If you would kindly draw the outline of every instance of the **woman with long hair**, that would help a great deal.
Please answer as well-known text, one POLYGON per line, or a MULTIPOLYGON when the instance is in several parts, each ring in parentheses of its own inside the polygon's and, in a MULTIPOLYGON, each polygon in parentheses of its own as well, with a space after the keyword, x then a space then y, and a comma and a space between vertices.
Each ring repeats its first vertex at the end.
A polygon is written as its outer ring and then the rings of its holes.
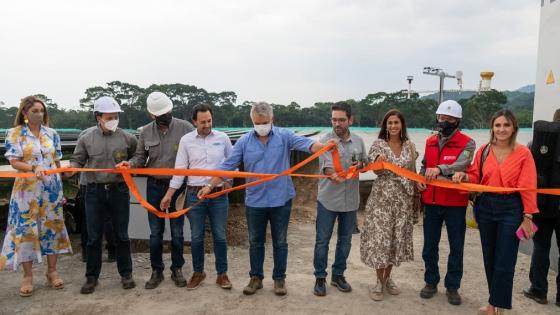
MULTIPOLYGON (((413 261, 413 199, 415 192, 415 183, 403 177, 398 176, 389 171, 376 171, 377 177, 373 182, 372 189, 366 204, 365 217, 360 246, 361 260, 370 267, 375 269, 377 277, 376 284, 370 291, 370 298, 376 301, 381 301, 385 291, 393 295, 399 294, 400 290, 391 278, 392 266, 399 266, 401 262, 413 261)), ((369 152, 369 161, 384 161, 414 171, 417 155, 415 146, 408 138, 405 119, 401 112, 394 109, 387 112, 383 120, 378 138, 372 145, 369 152)))
POLYGON ((57 272, 56 265, 58 254, 71 253, 71 244, 64 224, 62 202, 63 198, 62 183, 59 174, 46 175, 46 171, 60 167, 60 160, 62 156, 59 135, 52 129, 48 127, 48 114, 44 101, 34 96, 29 96, 22 99, 16 117, 13 128, 8 130, 5 141, 6 156, 12 167, 20 172, 32 172, 35 176, 15 179, 9 205, 8 223, 0 257, 0 269, 17 270, 20 264, 23 268, 23 278, 19 294, 24 297, 31 296, 33 292, 33 286, 32 263, 41 262, 43 256, 47 256, 48 270, 46 276, 49 285, 56 289, 63 289, 64 283, 57 272))
MULTIPOLYGON (((488 305, 479 310, 481 314, 502 314, 503 309, 512 309, 512 295, 513 281, 519 244, 519 240, 516 235, 516 230, 521 229, 524 238, 531 239, 535 232, 532 226, 532 213, 538 213, 536 191, 522 191, 510 193, 483 193, 478 197, 474 207, 475 218, 478 224, 483 254, 484 264, 489 293, 488 305)), ((535 164, 531 153, 527 147, 516 142, 516 137, 519 129, 516 117, 510 110, 500 110, 493 115, 490 126, 490 142, 477 150, 472 164, 466 172, 456 172, 453 176, 453 181, 458 182, 463 181, 491 186, 511 188, 526 188, 535 189, 537 182, 535 164)))

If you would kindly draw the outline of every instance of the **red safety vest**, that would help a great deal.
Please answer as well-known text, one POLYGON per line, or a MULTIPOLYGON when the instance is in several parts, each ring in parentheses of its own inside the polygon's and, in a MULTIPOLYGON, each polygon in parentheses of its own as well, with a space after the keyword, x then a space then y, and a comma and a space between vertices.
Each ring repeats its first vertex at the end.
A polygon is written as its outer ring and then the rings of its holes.
MULTIPOLYGON (((445 165, 453 164, 457 159, 471 139, 471 138, 463 134, 458 129, 440 151, 439 148, 438 136, 437 134, 430 137, 426 140, 425 155, 425 168, 433 168, 438 165, 447 164, 445 165)), ((427 189, 423 192, 423 196, 422 200, 424 204, 430 205, 451 206, 467 206, 468 202, 468 193, 459 190, 436 187, 432 185, 427 185, 427 189)))

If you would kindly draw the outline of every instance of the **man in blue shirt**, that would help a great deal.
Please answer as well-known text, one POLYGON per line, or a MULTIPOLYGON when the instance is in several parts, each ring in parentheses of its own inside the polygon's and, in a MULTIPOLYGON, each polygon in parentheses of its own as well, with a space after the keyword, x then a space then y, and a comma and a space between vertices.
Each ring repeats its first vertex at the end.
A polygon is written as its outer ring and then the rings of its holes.
MULTIPOLYGON (((263 268, 265 249, 265 238, 268 220, 270 221, 273 246, 274 267, 273 271, 274 289, 276 295, 285 295, 287 291, 285 285, 288 250, 287 231, 292 204, 292 198, 296 195, 290 176, 283 176, 256 186, 247 187, 245 199, 250 248, 250 282, 244 289, 244 294, 250 295, 262 288, 263 268)), ((273 118, 273 110, 271 105, 263 102, 253 104, 251 111, 251 118, 255 129, 243 135, 234 145, 232 154, 220 165, 219 170, 235 170, 243 163, 245 171, 260 173, 280 173, 290 168, 290 150, 296 150, 310 152, 318 152, 324 145, 307 138, 296 135, 290 130, 272 126, 273 118)), ((215 176, 204 188, 199 191, 198 197, 202 198, 224 180, 215 176)), ((255 178, 248 178, 247 182, 257 181, 255 178)))

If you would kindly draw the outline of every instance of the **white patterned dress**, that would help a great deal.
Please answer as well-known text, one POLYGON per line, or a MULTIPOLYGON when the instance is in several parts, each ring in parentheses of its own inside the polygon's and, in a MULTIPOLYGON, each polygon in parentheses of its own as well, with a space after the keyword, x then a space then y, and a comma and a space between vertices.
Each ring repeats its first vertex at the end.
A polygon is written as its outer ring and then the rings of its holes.
MULTIPOLYGON (((361 259, 367 266, 377 269, 385 268, 390 265, 399 266, 401 262, 405 262, 414 260, 413 247, 413 200, 415 183, 405 178, 396 175, 389 171, 383 171, 373 182, 372 189, 365 207, 365 220, 361 235, 360 253, 361 259)), ((404 143, 400 157, 394 154, 385 140, 379 139, 372 144, 369 153, 370 160, 374 161, 377 156, 382 154, 387 157, 387 161, 398 166, 412 170, 416 157, 416 150, 414 144, 408 140, 404 143)))
MULTIPOLYGON (((67 231, 64 224, 62 202, 63 198, 62 183, 59 174, 53 174, 40 179, 33 177, 15 179, 9 206, 8 224, 0 256, 0 270, 5 269, 15 271, 22 262, 41 262, 44 255, 71 253, 71 246, 67 231)), ((47 169, 57 168, 55 162, 61 159, 62 155, 59 135, 52 129, 42 126, 38 138, 33 135, 26 126, 22 125, 8 130, 5 141, 6 159, 11 160, 16 159, 32 165, 39 165, 47 169)))

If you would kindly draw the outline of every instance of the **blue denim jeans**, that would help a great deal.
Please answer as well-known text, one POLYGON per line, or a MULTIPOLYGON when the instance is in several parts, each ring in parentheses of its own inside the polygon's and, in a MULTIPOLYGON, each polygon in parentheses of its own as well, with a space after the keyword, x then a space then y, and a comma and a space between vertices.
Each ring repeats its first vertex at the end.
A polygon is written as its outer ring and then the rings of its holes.
POLYGON ((107 189, 101 184, 88 184, 86 188, 85 202, 86 210, 88 235, 87 246, 87 250, 86 277, 90 276, 98 278, 101 270, 102 262, 102 240, 106 217, 110 216, 115 236, 116 254, 116 258, 118 271, 121 276, 125 276, 132 273, 132 265, 130 243, 128 235, 128 229, 130 209, 130 195, 128 187, 124 183, 120 183, 107 189))
POLYGON ((445 287, 449 289, 459 289, 463 273, 463 259, 464 245, 466 226, 465 218, 466 212, 466 207, 441 206, 437 205, 425 205, 424 218, 424 243, 422 255, 425 265, 425 271, 424 280, 426 284, 438 285, 440 278, 438 263, 439 259, 439 245, 441 237, 441 232, 444 221, 445 222, 450 250, 447 263, 447 272, 444 283, 445 287))
POLYGON ((316 240, 314 250, 314 260, 313 262, 315 271, 314 274, 317 278, 327 278, 326 268, 327 268, 329 246, 335 222, 338 217, 337 241, 335 253, 335 259, 332 268, 332 276, 343 275, 346 268, 346 262, 351 249, 352 234, 354 230, 356 221, 356 211, 342 212, 337 212, 329 210, 322 205, 318 200, 317 203, 316 232, 316 240))
POLYGON ((250 249, 249 249, 251 269, 249 273, 251 277, 256 276, 263 280, 264 276, 263 267, 265 255, 265 249, 266 233, 268 222, 270 221, 271 232, 273 247, 273 257, 274 265, 272 277, 275 281, 285 279, 286 273, 288 252, 287 233, 292 204, 292 200, 289 200, 285 205, 278 207, 252 207, 246 206, 246 216, 248 227, 250 249))
MULTIPOLYGON (((541 296, 547 297, 548 291, 548 283, 547 279, 550 266, 550 252, 552 236, 554 231, 556 238, 556 242, 560 252, 560 218, 541 218, 535 215, 534 221, 539 229, 535 234, 533 240, 533 251, 529 276, 532 290, 541 296)), ((556 277, 556 301, 560 303, 560 271, 556 277)), ((557 264, 560 266, 560 256, 557 264)))
POLYGON ((519 227, 522 221, 523 205, 519 194, 506 194, 483 193, 477 200, 474 211, 480 234, 484 264, 490 298, 488 302, 493 306, 507 309, 511 309, 512 305, 512 297, 513 281, 519 245, 519 241, 516 235, 516 231, 519 227))
MULTIPOLYGON (((204 244, 205 226, 206 218, 209 218, 213 239, 215 262, 215 267, 218 274, 227 272, 228 268, 226 231, 228 212, 228 196, 225 194, 213 199, 206 199, 191 209, 187 214, 190 223, 191 233, 191 243, 193 266, 193 272, 204 272, 204 244)), ((200 201, 197 196, 197 192, 188 190, 185 202, 190 206, 200 201)))
MULTIPOLYGON (((152 270, 162 272, 165 268, 162 257, 163 247, 163 235, 165 231, 165 219, 159 217, 148 211, 148 219, 150 230, 150 238, 149 242, 150 252, 150 258, 152 270)), ((184 224, 184 215, 176 218, 170 219, 171 245, 171 270, 181 269, 184 264, 183 250, 184 242, 183 230, 184 224)), ((168 189, 169 186, 163 182, 154 180, 151 176, 147 178, 147 202, 160 211, 160 203, 168 189)), ((175 206, 177 198, 185 188, 183 184, 174 194, 170 205, 169 212, 173 212, 177 210, 175 206)))

